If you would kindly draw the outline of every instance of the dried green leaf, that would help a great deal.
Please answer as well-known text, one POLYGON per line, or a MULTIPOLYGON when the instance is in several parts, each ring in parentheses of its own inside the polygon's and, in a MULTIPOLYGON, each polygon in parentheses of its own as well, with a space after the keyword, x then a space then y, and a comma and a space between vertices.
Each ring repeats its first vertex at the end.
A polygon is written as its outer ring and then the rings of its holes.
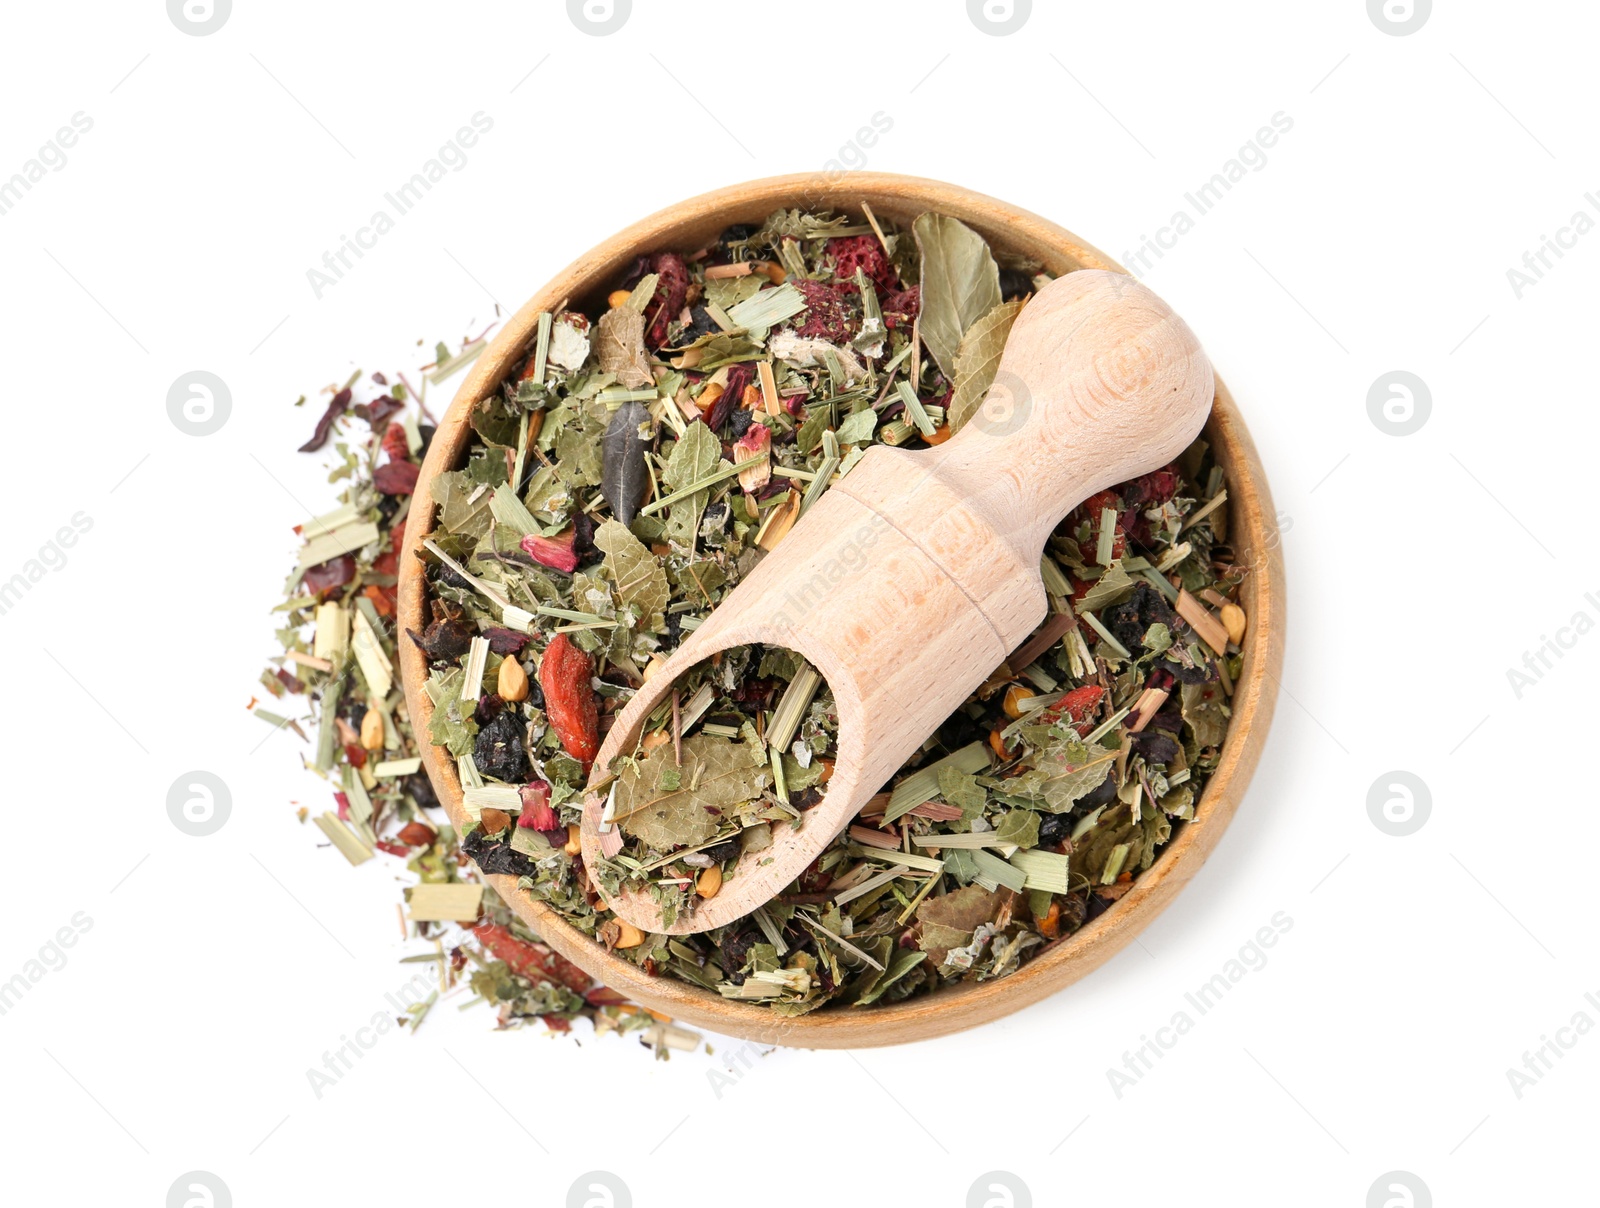
POLYGON ((610 571, 618 598, 624 604, 636 607, 646 624, 663 612, 670 600, 670 588, 665 574, 653 553, 618 520, 606 520, 594 535, 594 545, 605 554, 605 566, 610 571))
POLYGON ((1016 809, 1008 812, 1001 817, 995 828, 996 841, 1025 848, 1031 848, 1037 845, 1040 819, 1038 814, 1028 809, 1016 809))
POLYGON ((615 786, 615 819, 625 832, 660 851, 707 841, 714 836, 737 807, 759 797, 769 778, 768 760, 757 744, 737 742, 699 733, 682 743, 682 768, 675 766, 673 745, 666 743, 623 771, 615 786), (667 768, 677 771, 682 787, 673 791, 659 788, 667 768))
POLYGON ((615 374, 621 384, 630 389, 637 389, 653 383, 653 377, 644 343, 644 316, 630 306, 620 306, 609 309, 597 324, 596 345, 601 372, 615 374))
MULTIPOLYGON (((704 422, 698 420, 688 426, 675 445, 661 476, 668 490, 681 489, 705 478, 717 469, 722 460, 722 447, 716 436, 704 422)), ((692 548, 699 528, 700 517, 710 497, 709 487, 674 503, 669 508, 666 535, 670 540, 692 548)))
POLYGON ((1111 564, 1094 584, 1076 604, 1075 608, 1078 613, 1097 612, 1103 608, 1120 602, 1129 596, 1136 585, 1119 560, 1111 564))
POLYGON ((1011 795, 1042 801, 1050 811, 1059 813, 1070 809, 1075 802, 1102 784, 1110 773, 1117 753, 1115 749, 1086 748, 1079 742, 1065 742, 1043 750, 1038 754, 1033 768, 1006 781, 1006 791, 1011 795))
POLYGON ((841 446, 862 443, 872 439, 877 423, 877 414, 868 407, 844 417, 835 433, 841 446))
POLYGON ((956 766, 948 766, 941 769, 938 776, 939 793, 946 802, 961 809, 963 821, 970 821, 983 813, 987 798, 986 792, 979 784, 975 775, 963 772, 956 766))
POLYGON ((1018 299, 996 307, 977 320, 962 336, 955 358, 954 392, 947 408, 947 421, 954 434, 977 412, 994 380, 1011 328, 1024 303, 1018 299))
POLYGON ((921 338, 946 378, 955 382, 957 351, 968 328, 1002 303, 996 263, 985 240, 963 223, 945 215, 926 213, 914 220, 913 229, 921 256, 921 306, 919 327, 921 338))
POLYGON ((918 909, 916 917, 921 925, 920 947, 927 953, 934 967, 942 965, 949 948, 964 946, 980 924, 994 921, 1007 901, 1014 896, 1007 890, 988 891, 977 885, 970 885, 939 897, 928 898, 918 909))

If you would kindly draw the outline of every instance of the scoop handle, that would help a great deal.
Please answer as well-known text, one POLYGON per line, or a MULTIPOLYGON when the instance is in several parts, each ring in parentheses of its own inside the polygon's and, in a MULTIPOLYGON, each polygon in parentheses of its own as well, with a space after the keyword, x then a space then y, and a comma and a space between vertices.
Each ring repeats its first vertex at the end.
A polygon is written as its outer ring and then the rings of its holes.
MULTIPOLYGON (((730 646, 761 642, 794 648, 825 676, 841 719, 836 764, 822 801, 806 812, 802 828, 775 827, 770 848, 746 856, 715 898, 675 920, 674 934, 720 926, 757 908, 796 878, 927 737, 1044 618, 1047 602, 1039 573, 1043 542, 1069 510, 1100 489, 1162 466, 1189 445, 1205 422, 1214 392, 1212 370, 1190 329, 1148 288, 1118 274, 1082 269, 1050 283, 1019 312, 985 403, 954 438, 927 451, 875 446, 813 506, 783 541, 715 610, 624 709, 599 753, 596 774, 630 746, 647 715, 692 664, 730 646)), ((620 917, 647 931, 663 931, 659 907, 635 890, 607 902, 620 917)), ((590 793, 581 834, 585 861, 599 858, 602 799, 590 793)))

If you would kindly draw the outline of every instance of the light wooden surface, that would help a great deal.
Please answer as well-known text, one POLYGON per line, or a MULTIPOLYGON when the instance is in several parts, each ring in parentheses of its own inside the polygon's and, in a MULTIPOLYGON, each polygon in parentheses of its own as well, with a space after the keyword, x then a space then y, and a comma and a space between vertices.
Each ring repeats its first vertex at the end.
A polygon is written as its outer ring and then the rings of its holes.
MULTIPOLYGON (((1212 851, 1239 804, 1266 740, 1283 660, 1285 608, 1283 568, 1270 492, 1252 441, 1224 384, 1217 379, 1214 404, 1204 434, 1229 478, 1229 535, 1239 563, 1252 568, 1240 595, 1250 621, 1234 696, 1232 728, 1195 820, 1182 826, 1158 858, 1114 907, 1070 936, 1054 942, 1016 973, 994 982, 965 984, 900 1003, 866 1008, 830 1007, 796 1019, 781 1019, 759 1005, 737 1002, 673 979, 650 977, 629 960, 606 951, 501 874, 486 879, 551 947, 633 1001, 688 1024, 759 1042, 818 1048, 850 1048, 910 1042, 969 1028, 1032 1004, 1083 977, 1119 952, 1178 894, 1212 851)), ((419 502, 409 522, 399 577, 399 626, 422 630, 426 613, 425 580, 415 554, 435 523, 434 509, 424 506, 432 476, 460 464, 473 437, 467 414, 527 352, 539 313, 561 304, 600 309, 606 293, 639 251, 697 248, 733 222, 761 222, 773 209, 799 205, 854 210, 865 200, 879 214, 907 227, 918 214, 932 210, 960 219, 1003 251, 1037 261, 1056 275, 1087 267, 1122 271, 1112 259, 1054 223, 984 195, 941 182, 879 173, 780 176, 727 188, 674 205, 615 235, 562 270, 513 316, 471 370, 433 439, 417 487, 419 502)), ((409 713, 416 731, 425 735, 431 707, 424 690, 427 661, 413 642, 401 640, 400 662, 409 713)), ((455 826, 467 822, 453 760, 424 743, 422 761, 455 826)))
MULTIPOLYGON (((1047 600, 1038 570, 1045 540, 1064 516, 1093 492, 1159 468, 1183 451, 1201 430, 1213 398, 1213 372, 1191 330, 1148 288, 1106 270, 1080 270, 1049 283, 1020 313, 1007 342, 997 377, 1014 406, 1009 422, 991 423, 983 411, 949 441, 921 452, 874 445, 850 474, 829 490, 635 695, 607 736, 593 767, 598 778, 616 756, 632 750, 644 721, 691 666, 728 647, 760 643, 797 650, 822 674, 832 689, 840 721, 835 767, 821 801, 805 813, 802 827, 774 826, 771 846, 737 863, 716 898, 699 901, 664 927, 661 909, 641 888, 605 900, 617 915, 645 931, 682 934, 720 927, 759 907, 792 883, 935 730, 1045 619, 1047 600)), ((581 837, 586 865, 599 863, 604 793, 587 796, 581 837)))

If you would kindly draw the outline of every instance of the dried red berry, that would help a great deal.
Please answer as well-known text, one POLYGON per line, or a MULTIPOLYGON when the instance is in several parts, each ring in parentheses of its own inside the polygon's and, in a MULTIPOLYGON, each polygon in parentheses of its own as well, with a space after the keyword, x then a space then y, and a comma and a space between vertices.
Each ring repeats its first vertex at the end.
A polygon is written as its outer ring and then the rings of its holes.
POLYGON ((435 830, 427 824, 419 820, 414 820, 402 828, 398 833, 397 837, 400 842, 410 847, 425 847, 432 846, 438 836, 435 830))
POLYGON ((409 460, 409 444, 404 426, 397 422, 390 422, 382 442, 382 450, 392 460, 397 462, 409 460))
POLYGON ((592 762, 599 750, 598 723, 598 703, 591 683, 592 667, 590 657, 575 645, 567 634, 557 634, 546 649, 539 665, 539 682, 545 697, 547 715, 566 753, 586 764, 592 762))
POLYGON ((898 289, 898 279, 894 269, 887 259, 875 235, 860 235, 829 239, 826 245, 827 254, 832 255, 835 281, 841 283, 854 283, 856 269, 860 268, 880 293, 891 293, 898 289))
POLYGON ((1069 691, 1059 702, 1045 710, 1046 718, 1053 722, 1065 716, 1081 736, 1086 736, 1094 727, 1093 715, 1104 695, 1104 689, 1096 685, 1086 685, 1069 691))

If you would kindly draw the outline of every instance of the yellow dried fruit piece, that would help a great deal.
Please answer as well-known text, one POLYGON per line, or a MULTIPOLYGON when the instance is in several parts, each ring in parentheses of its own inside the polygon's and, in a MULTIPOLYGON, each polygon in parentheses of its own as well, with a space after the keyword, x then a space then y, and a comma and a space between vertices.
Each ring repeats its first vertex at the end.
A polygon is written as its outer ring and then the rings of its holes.
POLYGON ((648 683, 661 668, 665 666, 667 660, 659 654, 653 654, 643 670, 643 682, 648 683))
POLYGON ((1247 619, 1244 610, 1236 604, 1228 603, 1223 605, 1219 611, 1219 617, 1228 634, 1229 640, 1236 645, 1241 643, 1247 627, 1247 619))
POLYGON ((369 708, 363 716, 360 732, 360 739, 362 747, 369 751, 381 751, 385 744, 385 729, 383 714, 377 709, 369 708))
POLYGON ((709 899, 715 897, 722 887, 723 877, 721 865, 714 865, 701 872, 696 882, 696 892, 702 899, 709 899))
POLYGON ((619 289, 608 294, 608 303, 609 307, 614 309, 621 306, 627 302, 631 295, 631 291, 623 289, 619 289))
POLYGON ((581 826, 577 823, 570 823, 567 827, 567 841, 563 849, 568 855, 578 855, 581 851, 581 826))
POLYGON ((1019 685, 1013 684, 1007 688, 1001 705, 1006 716, 1014 720, 1020 718, 1024 711, 1023 705, 1027 701, 1032 699, 1036 694, 1030 690, 1019 685))
POLYGON ((618 938, 614 947, 618 949, 627 949, 635 947, 643 943, 645 936, 643 932, 624 920, 616 919, 613 920, 618 928, 618 938))
POLYGON ((500 665, 497 676, 497 694, 505 701, 514 703, 526 699, 529 693, 529 681, 526 673, 515 658, 507 657, 500 665))

